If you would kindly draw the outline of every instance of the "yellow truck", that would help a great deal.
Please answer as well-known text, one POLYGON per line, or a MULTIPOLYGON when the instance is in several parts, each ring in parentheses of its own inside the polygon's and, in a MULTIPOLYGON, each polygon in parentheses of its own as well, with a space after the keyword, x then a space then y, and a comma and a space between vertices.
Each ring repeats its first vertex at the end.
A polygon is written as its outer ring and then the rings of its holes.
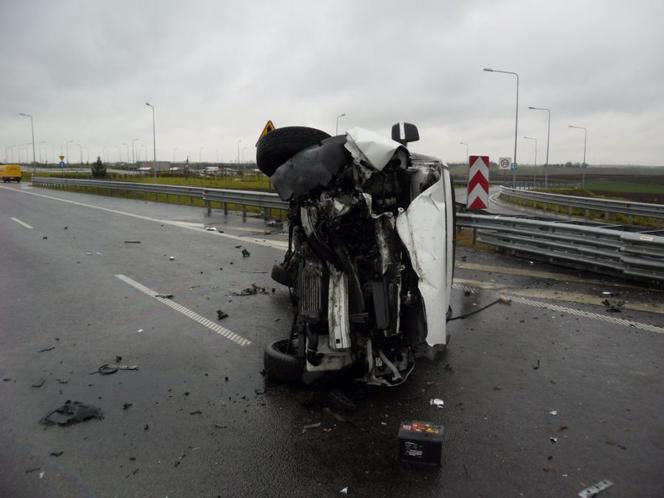
POLYGON ((15 181, 20 183, 21 179, 21 167, 16 164, 8 164, 6 165, 0 165, 0 176, 5 183, 15 181))

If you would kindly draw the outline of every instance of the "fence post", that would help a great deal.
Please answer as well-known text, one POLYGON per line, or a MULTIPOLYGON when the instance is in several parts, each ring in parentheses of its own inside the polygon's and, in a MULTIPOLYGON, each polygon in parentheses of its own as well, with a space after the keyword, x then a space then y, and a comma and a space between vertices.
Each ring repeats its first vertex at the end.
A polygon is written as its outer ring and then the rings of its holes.
POLYGON ((228 204, 227 202, 223 202, 224 214, 224 215, 228 215, 228 204))
POLYGON ((243 222, 246 222, 247 212, 246 207, 247 206, 243 204, 242 207, 242 218, 243 222))

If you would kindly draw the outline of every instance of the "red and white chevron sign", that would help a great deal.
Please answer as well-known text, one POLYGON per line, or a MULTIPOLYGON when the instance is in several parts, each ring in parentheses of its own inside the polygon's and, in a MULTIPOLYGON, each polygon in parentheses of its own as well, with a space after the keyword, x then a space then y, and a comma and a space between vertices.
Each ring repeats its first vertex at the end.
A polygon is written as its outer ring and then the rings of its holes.
POLYGON ((469 161, 470 166, 469 170, 467 194, 467 209, 472 210, 487 209, 489 201, 489 156, 470 156, 469 161))

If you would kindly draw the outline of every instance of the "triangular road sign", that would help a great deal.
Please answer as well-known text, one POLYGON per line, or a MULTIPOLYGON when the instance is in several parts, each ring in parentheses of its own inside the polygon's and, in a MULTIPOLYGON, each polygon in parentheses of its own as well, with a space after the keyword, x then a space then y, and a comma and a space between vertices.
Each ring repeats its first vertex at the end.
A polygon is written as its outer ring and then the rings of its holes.
POLYGON ((259 137, 259 142, 261 137, 263 137, 276 128, 271 120, 268 120, 261 133, 259 137))

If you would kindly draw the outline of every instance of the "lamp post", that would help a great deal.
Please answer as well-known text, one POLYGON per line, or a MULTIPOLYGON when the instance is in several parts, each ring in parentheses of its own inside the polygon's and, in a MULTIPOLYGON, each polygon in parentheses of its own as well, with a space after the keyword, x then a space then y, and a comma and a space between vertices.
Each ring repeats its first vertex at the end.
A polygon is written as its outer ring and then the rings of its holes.
MULTIPOLYGON (((515 124, 514 147, 514 161, 513 163, 516 167, 517 163, 517 147, 518 125, 518 112, 519 90, 519 77, 518 73, 509 71, 496 70, 491 68, 484 68, 483 71, 514 75, 516 78, 516 111, 515 124)), ((516 168, 513 171, 513 188, 515 187, 516 181, 516 168)))
POLYGON ((79 143, 75 144, 79 147, 79 162, 80 166, 82 167, 83 163, 83 157, 82 152, 83 148, 81 144, 79 143))
POLYGON ((152 109, 153 133, 153 177, 156 182, 156 143, 155 120, 155 109, 153 105, 147 102, 146 101, 146 106, 150 107, 152 109))
POLYGON ((176 152, 178 149, 179 148, 175 147, 174 146, 173 151, 172 163, 175 163, 176 159, 176 152))
POLYGON ((243 139, 239 139, 237 142, 237 162, 238 166, 240 162, 240 144, 242 140, 243 139))
POLYGON ((344 113, 341 114, 336 117, 336 118, 335 136, 338 135, 338 131, 339 119, 346 116, 346 114, 344 113))
POLYGON ((30 119, 31 127, 32 142, 33 158, 33 178, 34 178, 36 171, 35 149, 34 128, 33 116, 29 114, 25 113, 19 113, 20 116, 27 117, 30 119))
POLYGON ((466 143, 462 141, 460 143, 461 145, 465 145, 466 151, 466 161, 468 161, 469 155, 469 145, 466 143))
POLYGON ((199 164, 203 163, 202 162, 202 152, 204 148, 205 147, 200 147, 199 150, 199 164))
POLYGON ((548 177, 549 155, 550 133, 551 111, 550 109, 530 106, 529 107, 530 110, 537 110, 546 111, 548 114, 547 138, 546 161, 544 167, 544 185, 545 189, 548 188, 548 177))
POLYGON ((582 188, 585 188, 585 172, 586 162, 587 140, 587 128, 579 126, 572 125, 568 125, 570 129, 571 128, 580 129, 584 130, 584 147, 583 162, 581 166, 582 178, 582 188))

